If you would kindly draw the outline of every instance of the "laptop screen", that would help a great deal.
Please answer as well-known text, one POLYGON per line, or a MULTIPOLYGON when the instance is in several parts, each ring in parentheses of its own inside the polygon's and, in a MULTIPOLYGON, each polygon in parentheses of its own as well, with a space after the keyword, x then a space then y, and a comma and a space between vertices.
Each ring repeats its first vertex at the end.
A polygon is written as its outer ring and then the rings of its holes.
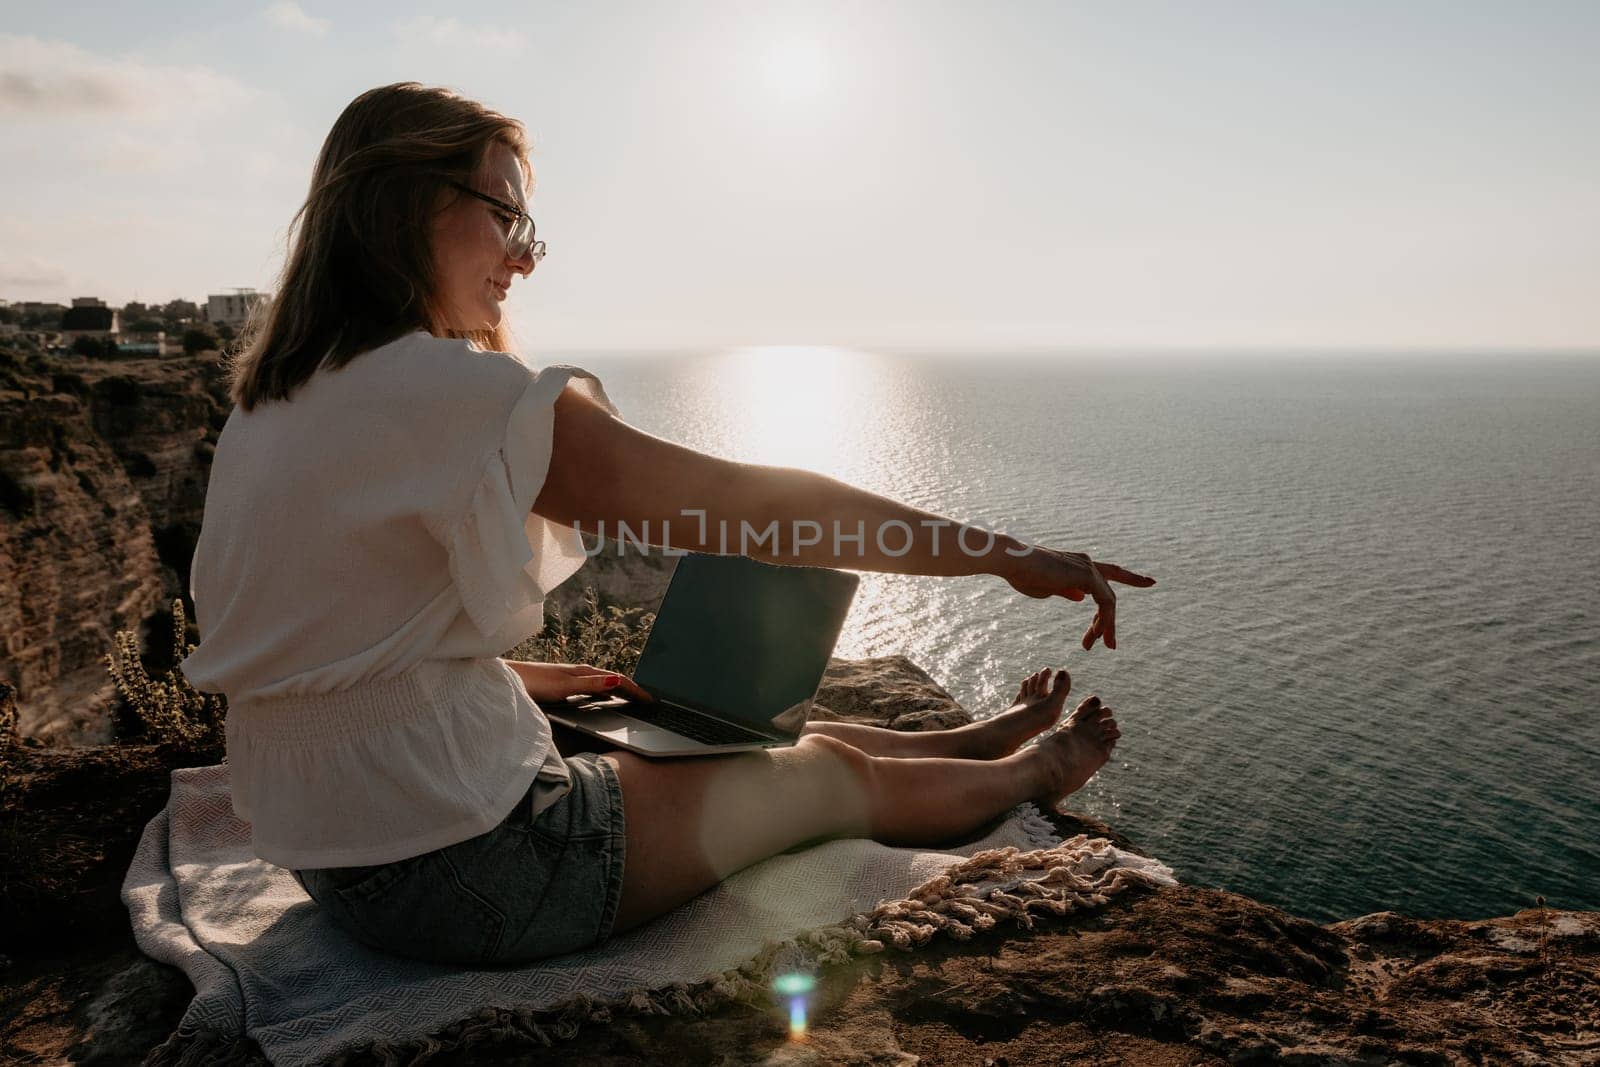
POLYGON ((638 683, 659 698, 707 712, 766 734, 797 736, 831 654, 859 581, 858 575, 833 569, 769 564, 743 556, 692 553, 680 558, 633 676, 638 683))

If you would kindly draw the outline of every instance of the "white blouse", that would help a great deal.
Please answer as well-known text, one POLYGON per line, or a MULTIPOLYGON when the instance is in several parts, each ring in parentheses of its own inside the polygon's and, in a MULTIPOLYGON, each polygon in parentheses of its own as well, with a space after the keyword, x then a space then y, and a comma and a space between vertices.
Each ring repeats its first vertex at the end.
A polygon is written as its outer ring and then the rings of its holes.
POLYGON ((555 399, 569 383, 619 415, 597 378, 576 366, 554 365, 535 371, 515 356, 417 332, 358 356, 342 369, 320 369, 286 401, 232 409, 217 443, 190 580, 201 642, 179 667, 194 687, 227 696, 226 739, 234 812, 251 824, 255 855, 289 869, 387 863, 452 844, 492 829, 534 784, 536 812, 572 788, 546 718, 499 654, 542 629, 544 598, 588 558, 576 530, 530 512, 551 461, 555 399))

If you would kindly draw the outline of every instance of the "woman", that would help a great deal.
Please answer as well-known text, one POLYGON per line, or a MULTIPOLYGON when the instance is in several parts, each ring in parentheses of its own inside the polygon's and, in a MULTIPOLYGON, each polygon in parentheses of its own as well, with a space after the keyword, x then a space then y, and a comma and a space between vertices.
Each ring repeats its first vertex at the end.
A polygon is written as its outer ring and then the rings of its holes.
POLYGON ((320 154, 275 299, 231 368, 234 407, 218 442, 191 584, 203 642, 181 667, 196 687, 227 693, 232 799, 260 857, 290 869, 306 891, 357 938, 394 954, 465 964, 516 963, 589 946, 671 909, 745 866, 805 842, 856 834, 898 844, 931 844, 970 832, 1026 798, 1052 802, 1080 787, 1106 760, 1120 733, 1109 708, 1090 696, 1040 745, 1021 746, 1058 721, 1070 684, 1065 671, 1041 670, 1022 682, 1011 710, 960 730, 909 734, 840 723, 809 723, 793 748, 655 761, 624 752, 562 754, 537 703, 616 686, 649 698, 634 682, 584 665, 508 663, 497 656, 542 627, 544 596, 586 560, 577 529, 670 530, 671 548, 715 552, 719 529, 807 523, 909 531, 909 549, 891 556, 869 534, 857 554, 833 555, 831 541, 758 544, 748 554, 771 562, 932 575, 997 574, 1027 597, 1093 598, 1097 610, 1082 640, 1115 648, 1115 602, 1108 583, 1154 584, 1116 566, 998 535, 980 553, 954 549, 963 526, 807 471, 722 461, 641 432, 622 421, 595 376, 570 365, 534 371, 511 354, 500 307, 515 277, 528 277, 544 254, 527 209, 532 174, 521 124, 447 91, 404 82, 363 93, 338 118, 320 154))

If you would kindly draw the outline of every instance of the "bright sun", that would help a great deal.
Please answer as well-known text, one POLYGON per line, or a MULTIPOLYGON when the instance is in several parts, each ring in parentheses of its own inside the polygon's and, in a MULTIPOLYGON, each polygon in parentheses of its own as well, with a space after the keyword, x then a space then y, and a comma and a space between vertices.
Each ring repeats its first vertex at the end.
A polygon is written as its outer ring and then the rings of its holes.
POLYGON ((816 42, 803 39, 791 39, 776 43, 764 55, 763 72, 769 89, 779 96, 790 99, 801 99, 815 96, 827 87, 829 72, 828 56, 816 42))

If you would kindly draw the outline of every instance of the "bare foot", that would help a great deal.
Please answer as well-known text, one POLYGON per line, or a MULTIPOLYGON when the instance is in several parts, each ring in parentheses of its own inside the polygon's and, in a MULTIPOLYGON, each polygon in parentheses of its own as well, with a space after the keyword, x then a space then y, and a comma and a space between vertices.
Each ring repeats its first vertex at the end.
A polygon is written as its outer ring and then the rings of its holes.
POLYGON ((975 759, 998 759, 1014 752, 1026 741, 1054 725, 1061 716, 1071 684, 1070 674, 1063 669, 1052 675, 1051 668, 1043 668, 1023 680, 1012 705, 1006 710, 988 719, 960 728, 955 732, 963 735, 961 757, 975 759))
POLYGON ((1037 803, 1055 808, 1061 799, 1083 787, 1108 760, 1120 733, 1111 708, 1103 705, 1098 696, 1090 695, 1070 714, 1062 727, 1035 747, 1043 766, 1046 791, 1036 799, 1037 803))

